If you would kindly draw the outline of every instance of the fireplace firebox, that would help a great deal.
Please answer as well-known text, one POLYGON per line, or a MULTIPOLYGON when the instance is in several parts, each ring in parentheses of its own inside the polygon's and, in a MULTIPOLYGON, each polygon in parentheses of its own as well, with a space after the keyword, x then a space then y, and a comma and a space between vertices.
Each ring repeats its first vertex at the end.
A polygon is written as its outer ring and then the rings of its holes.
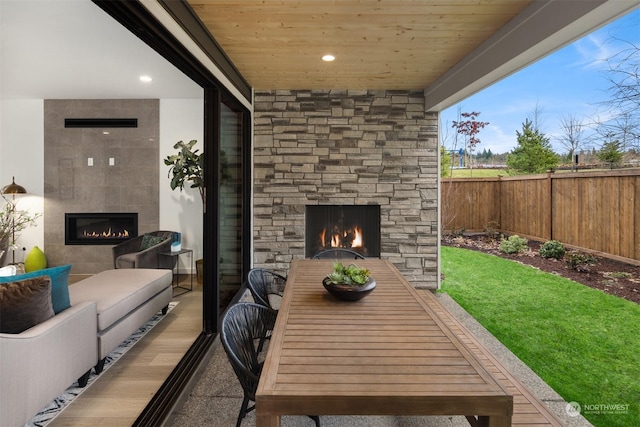
POLYGON ((65 245, 111 245, 123 242, 138 235, 138 213, 65 213, 65 245))
POLYGON ((380 257, 380 205, 307 205, 305 212, 305 256, 308 258, 325 249, 338 248, 346 248, 354 251, 366 257, 380 257))

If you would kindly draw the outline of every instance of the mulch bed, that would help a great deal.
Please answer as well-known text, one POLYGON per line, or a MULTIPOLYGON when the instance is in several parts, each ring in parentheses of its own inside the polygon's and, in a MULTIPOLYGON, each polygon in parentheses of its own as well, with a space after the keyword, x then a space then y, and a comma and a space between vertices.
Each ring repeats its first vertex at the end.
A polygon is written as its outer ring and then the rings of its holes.
POLYGON ((577 269, 570 268, 565 260, 546 259, 540 256, 539 251, 540 245, 544 242, 539 242, 532 240, 528 241, 528 251, 519 254, 509 255, 499 251, 500 239, 484 234, 474 234, 461 236, 445 235, 442 239, 442 245, 470 249, 490 254, 532 266, 546 272, 560 275, 579 283, 628 300, 640 304, 640 267, 626 263, 598 256, 595 263, 581 266, 577 269))

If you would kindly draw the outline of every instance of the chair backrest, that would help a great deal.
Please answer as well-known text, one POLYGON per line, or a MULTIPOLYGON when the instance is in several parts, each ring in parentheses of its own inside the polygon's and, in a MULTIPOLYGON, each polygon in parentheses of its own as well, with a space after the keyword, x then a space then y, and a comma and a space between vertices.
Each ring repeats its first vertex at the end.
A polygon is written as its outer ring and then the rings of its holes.
POLYGON ((262 367, 258 357, 258 347, 260 339, 267 335, 268 331, 273 330, 277 313, 267 307, 257 304, 245 302, 240 302, 231 306, 223 316, 220 337, 223 347, 231 365, 246 394, 251 400, 255 401, 255 393, 257 388, 262 367))
POLYGON ((334 248, 328 249, 315 254, 311 259, 366 259, 363 255, 351 250, 343 248, 334 248))
POLYGON ((247 281, 248 287, 255 302, 275 310, 279 309, 279 303, 284 292, 286 281, 285 277, 273 271, 261 268, 254 268, 249 271, 247 281))

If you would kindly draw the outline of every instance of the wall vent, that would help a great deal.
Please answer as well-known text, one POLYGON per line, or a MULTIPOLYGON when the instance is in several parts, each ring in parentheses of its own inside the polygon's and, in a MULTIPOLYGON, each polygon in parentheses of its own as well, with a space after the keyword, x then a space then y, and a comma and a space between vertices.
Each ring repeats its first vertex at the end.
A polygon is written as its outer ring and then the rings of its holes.
POLYGON ((138 128, 138 118, 110 118, 106 119, 96 118, 67 118, 65 121, 65 128, 138 128))

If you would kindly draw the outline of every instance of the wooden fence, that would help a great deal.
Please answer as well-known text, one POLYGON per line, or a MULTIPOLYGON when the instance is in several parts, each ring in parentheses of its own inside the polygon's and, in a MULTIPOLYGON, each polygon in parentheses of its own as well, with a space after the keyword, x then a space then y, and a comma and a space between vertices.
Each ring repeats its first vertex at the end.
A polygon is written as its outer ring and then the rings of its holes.
POLYGON ((611 255, 615 258, 640 261, 640 171, 636 170, 620 171, 549 174, 512 177, 457 179, 441 179, 441 204, 442 226, 444 231, 484 231, 488 227, 504 232, 543 241, 555 239, 569 246, 611 255))

